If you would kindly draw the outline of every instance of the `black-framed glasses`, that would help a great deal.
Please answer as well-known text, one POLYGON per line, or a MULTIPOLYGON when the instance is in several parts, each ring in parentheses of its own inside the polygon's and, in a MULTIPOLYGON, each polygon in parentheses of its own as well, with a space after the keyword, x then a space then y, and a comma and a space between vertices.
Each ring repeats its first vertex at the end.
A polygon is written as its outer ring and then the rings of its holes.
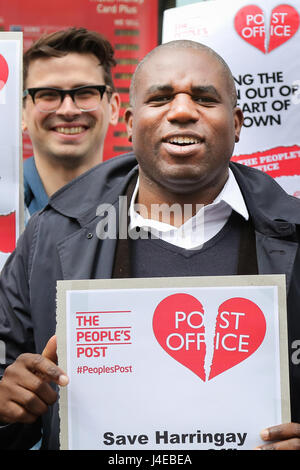
POLYGON ((65 96, 69 95, 77 107, 84 112, 94 111, 98 108, 105 92, 111 95, 112 89, 106 85, 87 85, 71 89, 62 89, 50 87, 39 87, 26 89, 23 93, 23 99, 30 95, 34 104, 38 107, 39 111, 47 113, 56 112, 59 108, 64 100, 65 96))

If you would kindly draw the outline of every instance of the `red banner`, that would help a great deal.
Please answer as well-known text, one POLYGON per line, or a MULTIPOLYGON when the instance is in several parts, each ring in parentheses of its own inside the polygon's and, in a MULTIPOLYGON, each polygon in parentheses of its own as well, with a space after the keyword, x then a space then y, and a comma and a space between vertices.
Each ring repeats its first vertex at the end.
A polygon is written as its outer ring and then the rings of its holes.
MULTIPOLYGON (((256 168, 265 172, 274 177, 274 178, 300 174, 300 148, 297 144, 293 146, 279 146, 260 152, 235 156, 232 157, 232 160, 248 166, 256 168)), ((299 198, 300 191, 291 192, 291 194, 299 198)))
MULTIPOLYGON (((131 77, 137 64, 158 42, 158 0, 63 0, 51 0, 51 2, 42 2, 38 0, 10 0, 1 4, 0 30, 11 31, 23 31, 24 49, 28 48, 41 34, 48 33, 71 26, 83 27, 103 33, 111 42, 116 52, 117 65, 113 72, 114 82, 121 97, 122 105, 119 124, 115 127, 109 129, 104 152, 104 160, 131 149, 127 139, 126 129, 123 119, 124 111, 129 101, 129 86, 131 77)), ((28 134, 23 135, 23 153, 25 158, 32 156, 32 148, 28 134)))

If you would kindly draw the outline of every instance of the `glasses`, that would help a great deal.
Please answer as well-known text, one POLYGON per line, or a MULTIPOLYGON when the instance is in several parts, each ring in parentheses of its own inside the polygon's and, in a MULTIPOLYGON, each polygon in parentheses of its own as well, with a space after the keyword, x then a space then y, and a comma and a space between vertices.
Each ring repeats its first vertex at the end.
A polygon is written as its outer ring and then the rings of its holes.
POLYGON ((56 112, 61 105, 66 95, 69 95, 77 107, 84 112, 95 111, 99 106, 105 92, 108 94, 112 94, 112 89, 106 85, 90 85, 74 88, 69 90, 50 87, 29 88, 23 91, 23 99, 30 95, 34 104, 38 107, 39 111, 47 113, 56 112))

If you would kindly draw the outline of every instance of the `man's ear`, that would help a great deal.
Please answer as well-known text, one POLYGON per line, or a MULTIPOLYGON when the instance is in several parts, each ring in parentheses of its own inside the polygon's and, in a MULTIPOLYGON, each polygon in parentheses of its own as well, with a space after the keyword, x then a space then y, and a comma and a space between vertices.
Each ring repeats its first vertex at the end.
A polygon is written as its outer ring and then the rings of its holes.
POLYGON ((118 93, 113 93, 111 97, 109 102, 110 106, 110 118, 109 122, 111 125, 115 125, 118 123, 121 101, 120 97, 118 93))
POLYGON ((129 142, 132 142, 133 121, 133 112, 131 107, 127 108, 124 115, 124 119, 126 124, 127 129, 127 133, 129 142))
POLYGON ((235 107, 234 111, 234 115, 235 133, 235 141, 236 143, 239 142, 240 134, 241 130, 244 120, 243 112, 242 111, 239 107, 235 107))

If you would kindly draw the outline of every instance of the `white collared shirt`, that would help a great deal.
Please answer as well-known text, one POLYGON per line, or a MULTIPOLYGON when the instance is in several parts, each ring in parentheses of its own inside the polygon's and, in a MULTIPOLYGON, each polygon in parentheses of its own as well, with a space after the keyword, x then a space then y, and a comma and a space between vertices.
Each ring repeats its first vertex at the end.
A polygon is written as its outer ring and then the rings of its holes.
POLYGON ((214 237, 224 227, 230 216, 233 210, 240 214, 245 220, 249 219, 248 211, 240 189, 231 169, 229 169, 229 176, 222 190, 213 202, 205 206, 201 205, 200 208, 194 216, 189 218, 184 224, 178 227, 161 222, 152 218, 144 218, 135 210, 134 205, 138 194, 139 180, 138 180, 130 203, 129 214, 130 218, 129 235, 133 238, 138 238, 138 229, 143 229, 143 233, 148 232, 146 236, 153 236, 179 247, 187 249, 200 249, 202 245, 214 237))

